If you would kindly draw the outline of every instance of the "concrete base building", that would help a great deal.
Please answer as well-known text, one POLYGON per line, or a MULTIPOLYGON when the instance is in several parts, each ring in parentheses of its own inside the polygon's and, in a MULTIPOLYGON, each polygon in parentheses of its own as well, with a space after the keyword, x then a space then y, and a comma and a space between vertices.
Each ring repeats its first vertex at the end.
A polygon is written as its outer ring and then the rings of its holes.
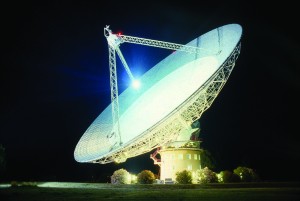
POLYGON ((160 165, 160 180, 164 181, 164 183, 174 183, 176 180, 176 173, 185 170, 191 171, 194 178, 197 170, 201 170, 201 159, 200 154, 202 150, 200 148, 200 137, 199 139, 200 126, 198 121, 189 128, 181 132, 176 141, 167 144, 159 148, 152 154, 149 156, 154 160, 154 164, 160 165), (160 156, 159 158, 155 157, 159 154, 160 156))

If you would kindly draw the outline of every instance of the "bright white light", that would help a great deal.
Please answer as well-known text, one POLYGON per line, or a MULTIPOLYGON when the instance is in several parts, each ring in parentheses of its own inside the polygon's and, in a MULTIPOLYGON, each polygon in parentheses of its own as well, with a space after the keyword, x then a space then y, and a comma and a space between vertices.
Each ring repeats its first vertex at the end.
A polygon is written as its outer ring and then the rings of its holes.
POLYGON ((139 80, 134 80, 132 83, 133 88, 137 89, 140 88, 140 84, 141 85, 139 80))
POLYGON ((0 188, 6 188, 11 187, 11 184, 0 184, 0 188))

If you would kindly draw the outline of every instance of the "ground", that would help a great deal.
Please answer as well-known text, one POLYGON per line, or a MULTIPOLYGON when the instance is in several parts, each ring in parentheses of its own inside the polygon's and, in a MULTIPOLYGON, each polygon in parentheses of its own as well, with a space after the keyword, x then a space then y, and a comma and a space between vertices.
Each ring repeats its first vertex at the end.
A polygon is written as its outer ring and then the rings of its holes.
POLYGON ((214 201, 218 200, 227 201, 290 201, 299 200, 300 196, 300 183, 249 183, 227 184, 193 185, 180 185, 176 184, 170 185, 155 184, 151 185, 117 185, 98 183, 72 183, 50 182, 38 182, 36 186, 28 186, 8 187, 9 185, 0 184, 0 195, 1 201, 42 201, 53 201, 70 200, 74 201, 85 200, 91 201, 110 200, 156 200, 191 200, 214 201))

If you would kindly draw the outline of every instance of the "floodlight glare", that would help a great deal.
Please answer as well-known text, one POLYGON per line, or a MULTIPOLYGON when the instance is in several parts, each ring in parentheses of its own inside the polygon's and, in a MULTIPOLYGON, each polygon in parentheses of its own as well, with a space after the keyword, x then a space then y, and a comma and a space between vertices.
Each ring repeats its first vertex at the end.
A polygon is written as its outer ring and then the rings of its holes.
POLYGON ((136 89, 139 89, 141 84, 139 80, 134 80, 132 83, 132 87, 136 89))

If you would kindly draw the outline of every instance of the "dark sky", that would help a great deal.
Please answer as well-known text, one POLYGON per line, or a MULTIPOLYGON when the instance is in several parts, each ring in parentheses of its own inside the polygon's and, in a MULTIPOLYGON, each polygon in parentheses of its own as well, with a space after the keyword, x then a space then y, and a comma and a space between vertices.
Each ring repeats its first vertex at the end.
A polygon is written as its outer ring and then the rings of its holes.
MULTIPOLYGON (((110 94, 107 43, 103 33, 104 25, 110 25, 113 31, 122 31, 122 34, 184 44, 209 31, 225 24, 238 23, 243 27, 241 54, 229 79, 211 107, 200 117, 201 129, 202 147, 210 151, 218 161, 217 171, 228 169, 232 170, 240 165, 251 167, 265 180, 286 181, 299 180, 300 158, 299 121, 300 63, 299 59, 300 49, 297 6, 288 3, 261 5, 252 1, 240 3, 224 1, 208 3, 185 1, 178 3, 163 1, 142 1, 138 4, 129 2, 99 1, 27 1, 1 4, 1 56, 0 143, 6 148, 7 162, 6 180, 108 181, 114 170, 125 167, 129 172, 138 173, 145 168, 157 173, 158 169, 149 157, 149 153, 130 159, 125 163, 101 165, 75 162, 73 155, 74 149, 81 136, 92 122, 106 107, 110 102, 110 94)), ((166 50, 125 44, 120 47, 130 67, 137 61, 145 65, 140 69, 133 67, 133 71, 145 72, 172 52, 166 50)), ((119 64, 119 87, 122 92, 127 86, 128 76, 119 64)))

